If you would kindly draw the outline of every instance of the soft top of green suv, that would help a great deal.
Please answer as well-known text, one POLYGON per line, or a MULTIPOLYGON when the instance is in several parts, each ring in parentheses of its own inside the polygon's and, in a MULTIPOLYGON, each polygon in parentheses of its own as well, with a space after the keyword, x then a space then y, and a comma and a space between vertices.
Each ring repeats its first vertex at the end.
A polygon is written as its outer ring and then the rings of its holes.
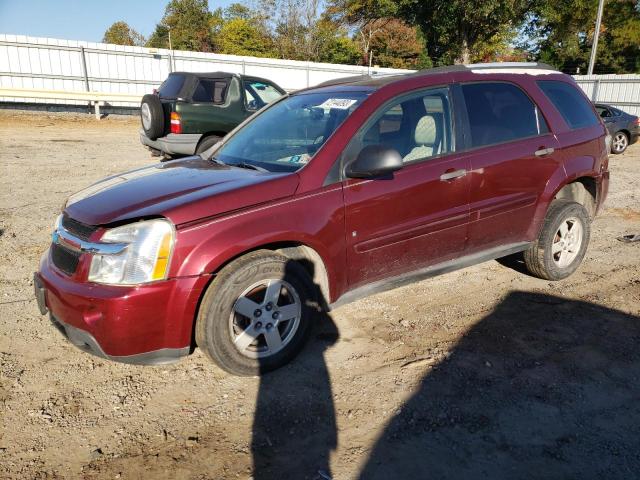
POLYGON ((140 141, 156 155, 168 157, 201 153, 212 146, 249 116, 261 108, 284 95, 285 91, 273 82, 262 78, 226 72, 197 73, 187 72, 174 72, 169 75, 158 90, 144 96, 141 103, 141 120, 140 141))

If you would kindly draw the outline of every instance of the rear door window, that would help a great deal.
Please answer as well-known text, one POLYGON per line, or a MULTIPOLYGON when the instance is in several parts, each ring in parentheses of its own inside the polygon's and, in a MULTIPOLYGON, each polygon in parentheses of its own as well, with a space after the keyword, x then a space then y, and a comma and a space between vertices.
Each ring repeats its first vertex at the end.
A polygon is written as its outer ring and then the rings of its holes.
POLYGON ((220 79, 206 79, 200 78, 191 99, 195 102, 221 104, 225 102, 228 83, 226 80, 220 79))
POLYGON ((496 82, 481 82, 483 83, 463 84, 462 89, 468 115, 472 147, 496 144, 539 135, 548 132, 548 128, 544 119, 531 99, 518 87, 512 84, 496 82))
POLYGON ((599 121, 590 104, 587 100, 577 89, 571 85, 561 81, 545 80, 541 80, 537 82, 544 93, 555 106, 571 129, 577 129, 597 125, 599 121))
POLYGON ((167 99, 176 99, 179 95, 185 81, 185 77, 182 75, 172 74, 162 83, 158 91, 159 97, 167 99))

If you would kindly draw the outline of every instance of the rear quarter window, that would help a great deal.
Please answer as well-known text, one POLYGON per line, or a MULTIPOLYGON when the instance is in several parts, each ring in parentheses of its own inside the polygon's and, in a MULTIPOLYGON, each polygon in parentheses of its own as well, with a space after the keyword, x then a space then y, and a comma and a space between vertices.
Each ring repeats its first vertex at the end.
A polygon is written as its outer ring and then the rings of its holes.
POLYGON ((170 75, 161 85, 158 91, 159 97, 167 99, 176 99, 179 95, 185 81, 185 77, 182 75, 170 75))
POLYGON ((214 79, 199 79, 198 83, 192 96, 192 100, 195 102, 204 102, 208 103, 221 104, 225 102, 227 88, 228 84, 226 80, 214 79))
POLYGON ((577 129, 597 125, 599 121, 593 109, 590 104, 577 88, 565 82, 549 80, 539 80, 537 83, 546 96, 554 105, 570 128, 577 129))

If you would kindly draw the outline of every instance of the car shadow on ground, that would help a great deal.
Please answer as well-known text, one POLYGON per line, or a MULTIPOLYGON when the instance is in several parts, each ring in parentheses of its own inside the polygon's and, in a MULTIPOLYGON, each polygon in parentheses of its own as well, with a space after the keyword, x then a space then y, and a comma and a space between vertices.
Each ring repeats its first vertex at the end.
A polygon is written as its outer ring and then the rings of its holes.
MULTIPOLYGON (((278 370, 261 375, 255 410, 251 447, 253 462, 253 480, 290 479, 302 480, 307 479, 326 480, 332 478, 329 464, 330 454, 337 446, 336 416, 330 379, 324 356, 325 350, 339 339, 339 334, 336 326, 325 308, 319 310, 318 319, 311 332, 311 337, 303 351, 292 363, 278 370)), ((314 285, 319 305, 327 306, 318 286, 314 285)), ((313 264, 304 260, 298 260, 310 273, 313 279, 313 264)), ((285 266, 285 281, 287 275, 285 266)))
POLYGON ((527 268, 524 260, 524 256, 523 252, 516 252, 518 253, 495 259, 499 264, 514 271, 531 277, 531 274, 527 268))
POLYGON ((372 450, 360 474, 360 479, 526 479, 639 478, 640 471, 640 317, 588 303, 535 293, 516 292, 508 295, 497 308, 468 331, 450 352, 450 356, 426 375, 415 393, 389 422, 372 450))

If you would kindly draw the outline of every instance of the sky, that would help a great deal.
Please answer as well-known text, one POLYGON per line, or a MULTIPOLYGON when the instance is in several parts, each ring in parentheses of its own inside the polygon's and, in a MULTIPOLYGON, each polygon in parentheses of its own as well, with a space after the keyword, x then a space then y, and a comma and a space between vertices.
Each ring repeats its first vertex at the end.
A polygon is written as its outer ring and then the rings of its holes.
MULTIPOLYGON (((106 29, 116 21, 123 20, 144 36, 149 36, 162 17, 168 0, 0 0, 0 33, 100 42, 106 29)), ((235 0, 209 0, 209 6, 212 11, 218 7, 225 7, 235 0)))

